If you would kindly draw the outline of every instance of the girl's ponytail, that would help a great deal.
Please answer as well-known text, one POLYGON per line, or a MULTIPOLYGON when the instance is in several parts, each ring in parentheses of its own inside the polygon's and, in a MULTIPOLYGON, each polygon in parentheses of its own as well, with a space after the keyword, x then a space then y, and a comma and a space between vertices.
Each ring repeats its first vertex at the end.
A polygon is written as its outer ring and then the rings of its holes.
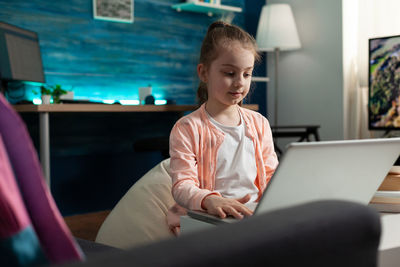
POLYGON ((200 106, 207 101, 208 97, 207 84, 201 81, 200 82, 197 90, 197 94, 198 104, 200 106))

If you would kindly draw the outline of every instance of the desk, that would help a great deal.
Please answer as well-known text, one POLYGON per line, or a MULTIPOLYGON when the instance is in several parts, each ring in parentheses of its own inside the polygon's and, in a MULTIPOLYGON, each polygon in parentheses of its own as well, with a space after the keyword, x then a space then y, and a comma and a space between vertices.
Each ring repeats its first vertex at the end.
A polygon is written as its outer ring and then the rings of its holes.
MULTIPOLYGON (((50 146, 49 113, 76 112, 74 113, 91 112, 175 112, 182 113, 192 111, 197 109, 198 105, 124 105, 114 104, 110 105, 106 104, 50 104, 36 105, 28 104, 26 105, 14 105, 14 109, 18 112, 27 112, 38 113, 39 115, 40 154, 40 158, 46 182, 50 186, 50 146)), ((258 104, 250 104, 248 105, 244 105, 244 107, 252 110, 258 110, 258 104)))
MULTIPOLYGON (((272 132, 274 139, 280 138, 297 137, 299 138, 297 142, 302 142, 306 140, 307 142, 311 141, 310 137, 313 136, 314 141, 319 141, 320 139, 319 135, 318 130, 321 127, 318 125, 298 125, 296 126, 271 126, 272 132)), ((275 141, 275 147, 276 151, 280 154, 282 154, 282 150, 277 146, 275 141)))
POLYGON ((301 142, 305 140, 310 141, 310 136, 313 136, 315 141, 319 141, 320 139, 318 132, 318 129, 321 127, 318 125, 300 125, 296 126, 271 126, 273 137, 277 138, 284 137, 297 137, 301 138, 297 142, 301 142))

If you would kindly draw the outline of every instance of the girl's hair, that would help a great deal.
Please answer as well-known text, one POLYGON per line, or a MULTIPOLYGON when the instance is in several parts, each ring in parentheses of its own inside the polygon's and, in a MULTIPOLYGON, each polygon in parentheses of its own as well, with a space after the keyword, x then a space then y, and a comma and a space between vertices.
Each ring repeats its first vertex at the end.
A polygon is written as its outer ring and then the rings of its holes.
MULTIPOLYGON (((208 68, 213 60, 215 60, 218 56, 218 50, 222 47, 228 47, 234 41, 239 41, 244 48, 251 50, 254 56, 256 62, 260 61, 261 56, 258 52, 257 45, 255 39, 249 34, 245 31, 239 27, 222 21, 216 21, 209 26, 208 30, 204 39, 202 43, 199 62, 203 64, 208 68)), ((208 97, 207 87, 206 83, 200 81, 200 83, 197 92, 197 97, 200 105, 207 101, 208 97)))

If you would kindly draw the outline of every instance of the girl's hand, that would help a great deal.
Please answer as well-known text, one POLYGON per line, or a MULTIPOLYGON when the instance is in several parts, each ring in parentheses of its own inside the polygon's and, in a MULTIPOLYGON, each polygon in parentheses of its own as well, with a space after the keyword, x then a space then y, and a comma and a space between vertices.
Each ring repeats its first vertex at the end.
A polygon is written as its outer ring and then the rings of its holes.
POLYGON ((252 216, 253 212, 243 204, 250 200, 250 195, 248 194, 243 197, 238 199, 231 199, 222 197, 215 195, 210 195, 205 197, 203 201, 202 206, 207 212, 207 213, 219 216, 221 218, 225 218, 230 215, 238 219, 242 219, 244 215, 245 216, 252 216))

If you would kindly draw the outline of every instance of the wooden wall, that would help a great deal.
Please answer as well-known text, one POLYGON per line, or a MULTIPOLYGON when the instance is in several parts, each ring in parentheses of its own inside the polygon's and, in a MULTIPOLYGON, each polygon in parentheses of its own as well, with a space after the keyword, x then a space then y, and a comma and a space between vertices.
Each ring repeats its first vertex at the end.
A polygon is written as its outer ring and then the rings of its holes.
MULTIPOLYGON (((41 51, 47 84, 61 84, 64 88, 73 90, 76 98, 97 100, 112 99, 138 99, 138 88, 151 84, 156 99, 173 99, 179 104, 195 104, 195 91, 198 83, 196 69, 200 45, 208 25, 219 17, 209 17, 205 14, 182 12, 178 13, 170 7, 180 0, 134 0, 134 23, 120 23, 93 19, 92 0, 59 0, 55 1, 37 0, 0 0, 0 20, 12 24, 35 31, 39 34, 41 51)), ((245 1, 225 0, 223 4, 232 5, 244 8, 245 1)), ((238 13, 234 20, 234 24, 244 25, 244 13, 238 13)), ((31 90, 26 90, 29 100, 33 97, 31 90)))

